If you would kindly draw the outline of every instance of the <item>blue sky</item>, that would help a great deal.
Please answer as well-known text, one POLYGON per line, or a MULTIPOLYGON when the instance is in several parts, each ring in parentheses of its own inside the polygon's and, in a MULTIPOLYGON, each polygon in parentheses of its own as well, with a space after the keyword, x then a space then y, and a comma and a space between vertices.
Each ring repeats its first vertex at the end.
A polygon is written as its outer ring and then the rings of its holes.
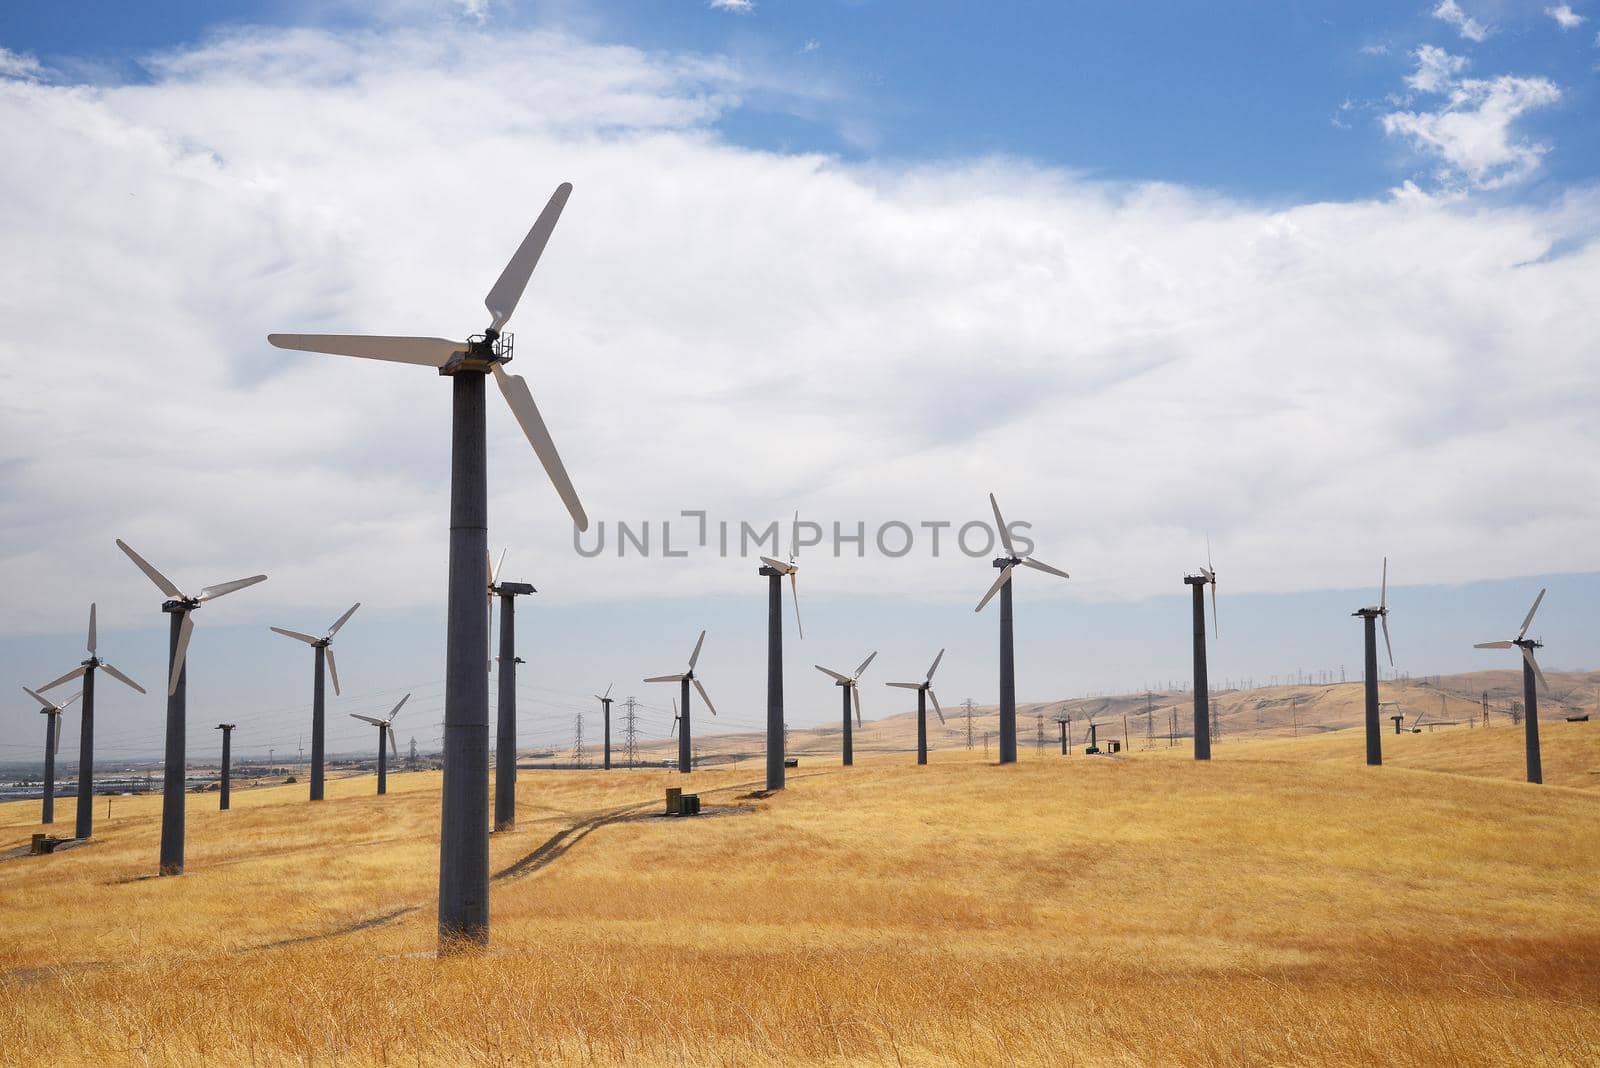
MULTIPOLYGON (((290 744, 303 717, 305 659, 266 626, 312 630, 357 599, 339 711, 376 711, 400 687, 441 679, 446 405, 436 376, 270 349, 269 330, 463 334, 483 328, 482 293, 558 180, 577 189, 515 320, 517 353, 590 514, 607 524, 661 522, 695 508, 732 521, 903 522, 985 520, 990 491, 1033 529, 1040 557, 1073 573, 1019 592, 1019 691, 1026 700, 1141 686, 1186 672, 1186 570, 1210 540, 1227 584, 1216 677, 1355 664, 1356 621, 1386 553, 1397 596, 1397 661, 1413 674, 1487 667, 1469 642, 1494 635, 1547 583, 1548 664, 1576 669, 1600 657, 1593 546, 1600 543, 1600 386, 1593 368, 1600 228, 1595 92, 1600 3, 1245 4, 493 3, 394 0, 381 5, 16 3, 0 8, 0 127, 26 146, 0 168, 0 577, 14 610, 0 620, 0 673, 31 685, 75 663, 90 599, 116 663, 153 682, 164 640, 152 590, 112 545, 121 536, 184 585, 264 571, 273 578, 205 611, 192 683, 197 716, 239 719, 241 751, 290 744), (68 329, 73 373, 38 360, 38 342, 68 329)), ((530 739, 564 737, 583 694, 674 668, 702 626, 730 722, 752 719, 762 692, 760 588, 750 559, 583 559, 527 446, 497 407, 489 419, 492 542, 542 591, 525 627, 530 739)), ((941 693, 994 700, 994 618, 970 610, 988 580, 983 562, 912 553, 805 557, 807 632, 786 677, 795 722, 830 719, 834 698, 809 663, 851 664, 875 646, 889 679, 948 647, 941 693)), ((116 699, 126 747, 159 744, 160 701, 116 699)), ((0 746, 35 745, 31 708, 0 718, 0 746)))
MULTIPOLYGON (((1379 195, 1420 168, 1414 155, 1384 135, 1379 119, 1403 88, 1416 49, 1430 43, 1469 59, 1472 75, 1545 76, 1561 87, 1561 102, 1521 120, 1526 136, 1552 145, 1538 179, 1519 188, 1518 196, 1552 196, 1567 182, 1593 178, 1600 163, 1596 120, 1597 4, 1564 4, 1581 23, 1564 30, 1544 2, 1466 1, 1459 9, 1481 26, 1482 41, 1463 34, 1461 22, 1438 17, 1438 3, 1007 3, 764 0, 744 10, 682 0, 631 3, 485 4, 486 25, 571 26, 595 39, 655 50, 725 56, 819 95, 815 99, 754 93, 717 124, 736 143, 784 151, 818 151, 856 159, 932 159, 1001 153, 1114 179, 1174 181, 1277 202, 1379 195)), ((192 44, 228 25, 364 27, 385 22, 475 21, 447 0, 392 6, 386 19, 373 16, 387 5, 209 2, 140 5, 91 0, 72 4, 24 2, 0 10, 0 45, 66 66, 91 62, 128 79, 140 79, 144 54, 192 44)))

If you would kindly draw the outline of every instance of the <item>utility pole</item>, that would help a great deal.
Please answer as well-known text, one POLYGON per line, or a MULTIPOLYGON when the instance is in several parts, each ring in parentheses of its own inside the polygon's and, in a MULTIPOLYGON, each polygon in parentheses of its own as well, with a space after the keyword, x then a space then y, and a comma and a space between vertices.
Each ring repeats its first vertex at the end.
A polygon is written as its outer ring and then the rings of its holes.
POLYGON ((1041 709, 1036 713, 1036 750, 1042 753, 1045 744, 1044 721, 1044 715, 1041 709))
POLYGON ((1293 737, 1298 738, 1298 710, 1300 702, 1300 695, 1297 694, 1292 697, 1292 709, 1293 737))
POLYGON ((417 740, 413 735, 409 741, 408 764, 408 770, 415 770, 417 765, 417 740))
POLYGON ((1490 725, 1488 698, 1487 690, 1481 692, 1482 725, 1486 727, 1490 725))
POLYGON ((625 722, 624 732, 625 746, 625 760, 630 768, 635 766, 636 760, 636 699, 630 695, 625 702, 625 722))
POLYGON ((1060 738, 1061 754, 1065 757, 1069 752, 1068 727, 1069 719, 1063 716, 1057 719, 1060 729, 1060 738))
POLYGON ((1146 695, 1146 748, 1153 748, 1153 700, 1152 695, 1147 688, 1146 695))
POLYGON ((970 752, 974 747, 973 714, 976 705, 971 698, 966 698, 962 705, 965 714, 966 728, 966 747, 970 752))
POLYGON ((983 735, 984 756, 986 760, 989 755, 989 732, 985 731, 983 735))
POLYGON ((583 713, 578 713, 575 718, 575 741, 572 753, 572 759, 574 764, 579 767, 586 767, 586 753, 583 738, 583 713))

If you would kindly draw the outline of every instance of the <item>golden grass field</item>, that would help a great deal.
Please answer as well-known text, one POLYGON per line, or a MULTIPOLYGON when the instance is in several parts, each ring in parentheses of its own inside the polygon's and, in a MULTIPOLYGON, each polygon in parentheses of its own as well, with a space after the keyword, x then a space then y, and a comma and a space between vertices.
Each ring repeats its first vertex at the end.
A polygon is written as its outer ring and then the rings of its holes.
MULTIPOLYGON (((809 755, 780 796, 754 797, 760 770, 750 763, 695 772, 708 815, 688 821, 656 818, 671 771, 523 772, 516 830, 493 836, 492 947, 482 955, 434 958, 438 774, 395 774, 388 798, 374 798, 372 777, 337 779, 314 809, 298 785, 239 791, 231 813, 216 812, 216 795, 190 795, 187 875, 153 880, 160 797, 119 798, 87 847, 0 862, 0 1064, 417 1065, 537 1064, 1596 1065, 1600 1050, 1600 723, 1545 724, 1546 787, 1521 783, 1521 730, 1508 727, 1385 737, 1386 767, 1363 767, 1360 731, 1221 742, 1210 765, 1196 765, 1181 748, 1106 759, 1024 749, 1021 764, 1000 769, 964 749, 940 752, 922 769, 904 755, 871 756, 850 770, 809 755)), ((0 805, 0 848, 23 842, 37 827, 37 802, 0 805)), ((58 833, 70 833, 73 801, 58 805, 58 833)))

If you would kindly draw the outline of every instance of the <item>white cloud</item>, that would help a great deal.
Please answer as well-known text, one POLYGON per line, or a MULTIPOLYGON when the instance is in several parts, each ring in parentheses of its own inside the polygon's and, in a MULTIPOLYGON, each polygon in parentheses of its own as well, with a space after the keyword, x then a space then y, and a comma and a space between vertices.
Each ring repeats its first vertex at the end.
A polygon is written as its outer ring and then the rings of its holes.
POLYGON ((1560 4, 1546 7, 1544 12, 1555 21, 1564 31, 1574 29, 1586 21, 1585 17, 1575 12, 1569 4, 1560 4))
POLYGON ((43 71, 37 59, 30 54, 18 53, 0 46, 0 77, 29 79, 38 77, 43 71))
POLYGON ((820 49, 821 45, 820 41, 815 38, 808 38, 802 45, 799 51, 802 53, 811 53, 820 49))
POLYGON ((1462 38, 1476 42, 1481 42, 1487 39, 1491 31, 1485 24, 1470 16, 1464 11, 1456 0, 1441 0, 1432 11, 1433 17, 1456 27, 1462 38))
POLYGON ((1385 42, 1376 42, 1361 46, 1359 50, 1360 54, 1372 56, 1383 56, 1389 54, 1390 46, 1385 42))
POLYGON ((1503 75, 1488 79, 1457 78, 1466 61, 1427 44, 1414 53, 1418 66, 1406 83, 1419 92, 1447 97, 1440 107, 1431 111, 1395 111, 1381 117, 1385 133, 1407 139, 1417 151, 1435 157, 1444 166, 1438 176, 1442 187, 1465 185, 1482 189, 1502 187, 1525 179, 1536 170, 1549 147, 1514 136, 1513 125, 1526 112, 1556 103, 1562 95, 1558 87, 1546 78, 1503 75))
POLYGON ((1466 68, 1468 62, 1465 57, 1455 56, 1436 46, 1425 44, 1413 52, 1417 65, 1416 70, 1405 78, 1406 84, 1412 89, 1426 93, 1439 93, 1454 82, 1456 76, 1466 68))
POLYGON ((707 0, 708 6, 713 9, 729 11, 740 13, 747 13, 754 10, 754 0, 707 0))
MULTIPOLYGON (((149 612, 151 591, 111 544, 124 536, 182 582, 206 583, 261 569, 274 578, 229 609, 237 619, 350 589, 374 606, 436 605, 443 587, 449 390, 424 370, 271 350, 269 330, 464 333, 483 328, 482 295, 558 180, 577 189, 516 318, 517 357, 595 519, 670 518, 686 507, 753 521, 801 510, 819 521, 981 519, 989 490, 1041 531, 1040 556, 1070 567, 1078 595, 1113 599, 1160 591, 1209 529, 1241 592, 1367 582, 1379 544, 1419 583, 1587 568, 1600 533, 1600 441, 1590 338, 1600 249, 1575 239, 1600 211, 1600 193, 1585 190, 1547 207, 1494 207, 1433 197, 1265 208, 1170 185, 1109 185, 1007 159, 874 167, 745 149, 719 139, 715 122, 757 85, 714 57, 655 54, 520 30, 490 37, 460 25, 419 34, 238 33, 153 61, 148 85, 93 87, 0 81, 0 129, 36 149, 1 161, 0 570, 9 630, 80 627, 80 598, 99 597, 103 619, 149 612)), ((575 560, 560 505, 498 401, 489 421, 492 526, 550 601, 748 589, 748 569, 723 561, 575 560)), ((971 562, 868 559, 808 571, 809 589, 971 595, 971 562)), ((1488 113, 1497 82, 1455 113, 1488 113)))

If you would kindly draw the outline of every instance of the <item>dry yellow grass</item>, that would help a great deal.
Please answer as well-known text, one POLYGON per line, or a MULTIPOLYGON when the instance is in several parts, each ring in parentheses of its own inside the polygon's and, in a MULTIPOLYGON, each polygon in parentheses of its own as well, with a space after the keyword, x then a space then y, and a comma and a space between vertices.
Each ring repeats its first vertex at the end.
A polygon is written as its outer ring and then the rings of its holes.
MULTIPOLYGON (((847 771, 809 759, 780 797, 747 797, 760 773, 750 764, 695 773, 710 816, 695 820, 655 819, 668 771, 523 773, 517 830, 493 837, 493 946, 484 956, 433 959, 438 776, 403 773, 378 800, 369 777, 334 781, 327 803, 309 807, 299 786, 245 791, 221 814, 212 795, 191 798, 187 876, 153 881, 159 798, 119 799, 92 846, 0 865, 0 1063, 13 1064, 923 1064, 1596 1064, 1600 1050, 1600 798, 1588 790, 1520 784, 1520 732, 1504 728, 1388 738, 1391 766, 1364 768, 1359 733, 1223 745, 1209 767, 1163 750, 1125 760, 1025 756, 1021 765, 999 769, 958 750, 919 770, 904 757, 875 758, 847 771)), ((1600 728, 1555 722, 1546 733, 1547 768, 1600 769, 1600 728)), ((37 805, 0 805, 0 845, 26 841, 37 805)))

